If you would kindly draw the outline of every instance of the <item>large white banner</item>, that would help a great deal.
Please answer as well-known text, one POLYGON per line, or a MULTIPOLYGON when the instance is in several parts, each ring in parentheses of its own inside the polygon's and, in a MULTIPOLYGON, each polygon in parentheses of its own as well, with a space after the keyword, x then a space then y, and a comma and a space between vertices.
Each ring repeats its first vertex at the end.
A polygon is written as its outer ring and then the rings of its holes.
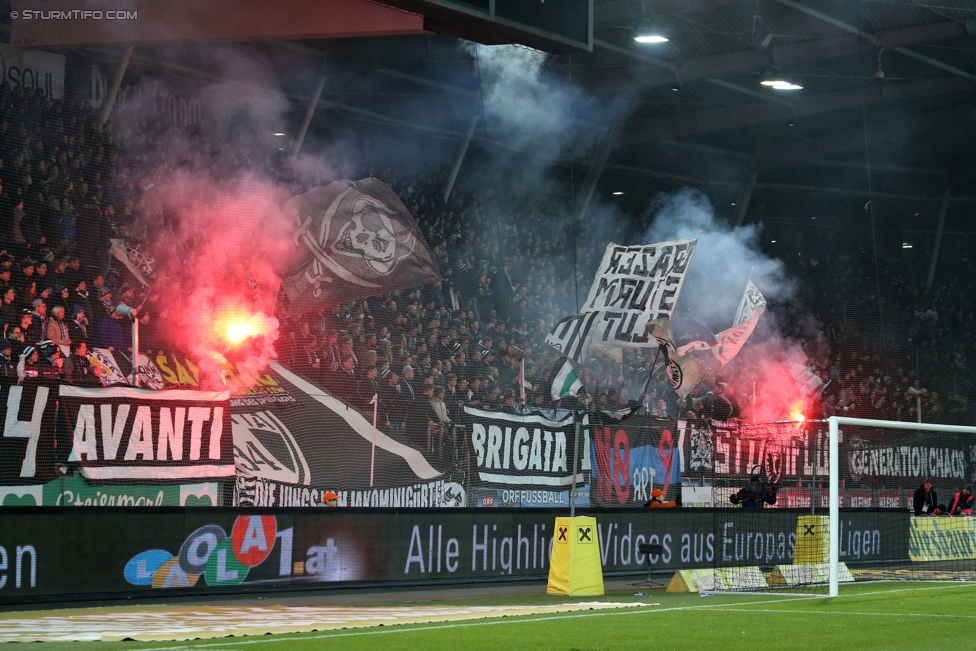
POLYGON ((0 44, 0 65, 2 65, 2 81, 14 89, 21 87, 34 89, 48 99, 61 99, 64 94, 65 56, 34 50, 25 50, 8 45, 0 44))
POLYGON ((647 245, 625 246, 612 243, 607 246, 585 304, 578 317, 570 317, 559 322, 547 338, 547 342, 575 361, 584 363, 591 345, 602 348, 643 347, 658 346, 645 330, 648 322, 663 317, 670 317, 678 298, 698 239, 672 241, 647 245))

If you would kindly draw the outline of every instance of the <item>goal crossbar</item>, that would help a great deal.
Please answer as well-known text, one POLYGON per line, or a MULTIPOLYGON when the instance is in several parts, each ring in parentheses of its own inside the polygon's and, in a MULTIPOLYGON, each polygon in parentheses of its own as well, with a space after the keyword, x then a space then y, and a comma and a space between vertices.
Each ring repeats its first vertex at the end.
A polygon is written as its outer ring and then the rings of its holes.
POLYGON ((949 433, 976 434, 976 427, 919 423, 832 416, 828 418, 829 428, 829 528, 829 597, 837 597, 839 592, 839 547, 840 539, 838 523, 840 519, 839 508, 840 504, 839 467, 839 426, 844 425, 949 433))

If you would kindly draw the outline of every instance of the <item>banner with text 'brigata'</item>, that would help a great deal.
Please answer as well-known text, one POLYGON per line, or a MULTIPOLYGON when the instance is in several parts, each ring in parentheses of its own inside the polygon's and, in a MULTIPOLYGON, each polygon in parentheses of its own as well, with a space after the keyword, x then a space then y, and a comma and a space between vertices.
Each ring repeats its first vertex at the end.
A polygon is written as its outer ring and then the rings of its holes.
POLYGON ((476 481, 475 504, 483 506, 502 506, 569 507, 571 490, 577 490, 576 500, 579 506, 589 505, 589 492, 586 487, 586 474, 590 469, 588 425, 581 424, 577 466, 573 468, 574 458, 573 447, 576 429, 572 412, 548 412, 552 419, 540 413, 520 414, 482 410, 464 406, 473 477, 476 481))

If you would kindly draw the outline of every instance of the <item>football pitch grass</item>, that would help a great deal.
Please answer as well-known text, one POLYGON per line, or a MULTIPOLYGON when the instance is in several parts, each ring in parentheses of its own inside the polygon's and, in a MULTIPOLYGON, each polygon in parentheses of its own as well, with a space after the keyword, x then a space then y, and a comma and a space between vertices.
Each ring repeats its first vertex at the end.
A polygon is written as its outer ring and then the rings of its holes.
MULTIPOLYGON (((656 588, 644 596, 633 596, 634 589, 613 591, 600 598, 560 597, 545 595, 473 598, 389 604, 391 608, 406 606, 537 606, 590 601, 654 604, 613 610, 593 610, 512 617, 346 629, 299 634, 263 635, 177 642, 117 642, 37 643, 30 648, 40 651, 309 651, 421 649, 425 651, 524 649, 563 649, 567 651, 652 649, 701 651, 827 649, 875 650, 976 649, 976 583, 896 583, 842 585, 839 599, 791 594, 720 594, 710 597, 688 594, 669 595, 656 588)), ((0 614, 0 638, 5 618, 31 616, 25 612, 0 614)), ((156 605, 124 607, 125 612, 162 608, 156 605)), ((62 614, 86 612, 79 610, 45 612, 62 614)), ((16 650, 18 643, 1 647, 16 650)), ((380 594, 375 605, 382 606, 380 594)))

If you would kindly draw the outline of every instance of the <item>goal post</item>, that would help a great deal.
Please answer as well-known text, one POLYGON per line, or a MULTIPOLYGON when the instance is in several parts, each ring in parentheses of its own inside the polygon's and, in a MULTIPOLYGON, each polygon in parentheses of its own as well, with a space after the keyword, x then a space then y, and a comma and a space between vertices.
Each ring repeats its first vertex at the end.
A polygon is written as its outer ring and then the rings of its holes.
POLYGON ((906 422, 832 416, 828 419, 829 429, 829 523, 828 528, 829 550, 829 580, 828 597, 838 597, 840 546, 840 455, 839 434, 841 426, 855 426, 960 434, 976 434, 976 427, 906 422))

